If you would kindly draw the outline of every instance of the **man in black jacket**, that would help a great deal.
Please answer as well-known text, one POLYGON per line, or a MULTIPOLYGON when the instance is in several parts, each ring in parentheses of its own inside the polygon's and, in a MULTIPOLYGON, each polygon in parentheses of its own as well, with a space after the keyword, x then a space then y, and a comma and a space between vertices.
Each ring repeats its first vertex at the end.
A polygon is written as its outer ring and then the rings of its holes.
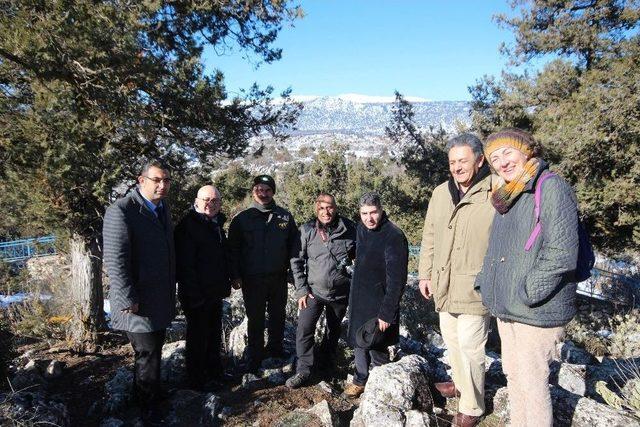
POLYGON ((331 194, 321 193, 315 201, 316 218, 300 226, 300 240, 296 255, 291 261, 291 267, 294 277, 299 313, 299 317, 296 336, 297 368, 296 374, 287 380, 286 385, 291 388, 300 387, 309 379, 314 360, 314 335, 317 322, 325 309, 328 330, 323 347, 325 355, 333 363, 341 330, 341 323, 346 312, 351 274, 349 272, 355 253, 355 223, 337 214, 335 198, 331 194))
POLYGON ((177 264, 178 295, 187 320, 186 353, 186 366, 190 387, 200 390, 222 379, 223 372, 220 355, 222 328, 222 299, 230 295, 230 280, 228 270, 226 237, 223 228, 225 217, 220 211, 222 201, 220 192, 214 186, 208 185, 199 189, 193 207, 178 224, 175 230, 175 237, 177 264))
POLYGON ((387 347, 398 342, 399 336, 399 305, 407 281, 408 247, 407 239, 402 231, 386 217, 379 196, 375 193, 365 193, 360 200, 359 207, 361 221, 357 228, 357 253, 349 300, 350 304, 348 340, 354 349, 356 370, 352 384, 345 387, 345 396, 356 399, 363 392, 369 373, 369 365, 377 366, 387 363, 389 359, 387 347), (358 344, 358 337, 366 326, 375 321, 376 336, 375 343, 365 346, 358 344))
POLYGON ((258 370, 264 355, 264 343, 265 309, 269 313, 267 353, 271 357, 284 357, 283 344, 287 294, 287 274, 297 237, 297 226, 291 213, 276 204, 273 198, 276 191, 276 183, 270 175, 260 175, 254 178, 252 190, 253 204, 232 219, 229 230, 229 243, 231 259, 231 275, 234 288, 241 288, 245 305, 248 322, 248 358, 247 371, 254 372, 258 370))

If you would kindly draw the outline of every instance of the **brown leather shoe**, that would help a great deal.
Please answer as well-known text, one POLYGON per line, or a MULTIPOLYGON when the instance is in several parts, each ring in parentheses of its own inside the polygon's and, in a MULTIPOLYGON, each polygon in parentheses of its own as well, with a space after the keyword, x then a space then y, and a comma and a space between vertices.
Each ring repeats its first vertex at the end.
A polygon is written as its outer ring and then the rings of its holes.
POLYGON ((365 388, 366 387, 358 385, 351 383, 345 387, 344 391, 344 395, 349 398, 351 399, 355 399, 359 397, 364 392, 365 388))
POLYGON ((460 397, 460 392, 456 388, 454 382, 444 382, 440 383, 434 383, 435 387, 440 393, 443 397, 448 398, 460 397))
POLYGON ((468 415, 458 412, 453 418, 452 422, 452 426, 457 427, 473 427, 477 425, 481 420, 481 416, 474 416, 468 415))

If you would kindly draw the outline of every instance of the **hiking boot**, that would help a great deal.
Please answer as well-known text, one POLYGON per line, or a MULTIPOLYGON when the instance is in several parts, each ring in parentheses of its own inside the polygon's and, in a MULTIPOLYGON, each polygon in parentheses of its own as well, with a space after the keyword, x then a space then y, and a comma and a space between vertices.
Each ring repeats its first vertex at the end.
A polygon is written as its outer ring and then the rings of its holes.
POLYGON ((456 388, 454 382, 443 382, 439 383, 435 383, 434 385, 437 390, 443 397, 448 398, 460 397, 460 392, 456 388))
POLYGON ((304 385, 308 381, 309 377, 309 375, 302 374, 300 373, 296 373, 296 374, 287 379, 285 385, 289 388, 293 389, 298 388, 304 385))
POLYGON ((344 394, 347 398, 354 399, 358 398, 364 392, 365 388, 366 387, 358 385, 351 383, 344 388, 344 394))

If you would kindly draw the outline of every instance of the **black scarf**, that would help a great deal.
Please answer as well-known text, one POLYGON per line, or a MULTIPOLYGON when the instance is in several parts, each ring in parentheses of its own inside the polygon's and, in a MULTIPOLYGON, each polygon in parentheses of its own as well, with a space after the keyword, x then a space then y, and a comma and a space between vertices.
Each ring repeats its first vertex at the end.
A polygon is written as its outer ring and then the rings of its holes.
MULTIPOLYGON (((461 199, 461 193, 457 184, 453 176, 450 176, 448 182, 448 188, 451 195, 454 206, 457 206, 461 199)), ((473 178, 470 186, 467 190, 467 193, 475 185, 486 177, 491 173, 490 169, 486 161, 485 161, 473 178)))

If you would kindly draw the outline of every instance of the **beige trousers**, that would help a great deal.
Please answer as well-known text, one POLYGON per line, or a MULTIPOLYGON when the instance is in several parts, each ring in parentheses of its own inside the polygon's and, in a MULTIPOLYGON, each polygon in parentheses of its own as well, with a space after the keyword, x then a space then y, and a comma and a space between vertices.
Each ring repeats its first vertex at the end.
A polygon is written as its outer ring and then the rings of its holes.
POLYGON ((501 340, 503 370, 507 378, 507 386, 509 397, 511 426, 527 426, 544 427, 553 425, 552 405, 549 389, 549 362, 558 357, 556 343, 561 342, 564 332, 564 327, 543 328, 510 321, 504 321, 497 319, 498 329, 501 340))
POLYGON ((489 324, 489 315, 453 314, 440 311, 439 315, 441 332, 448 349, 449 362, 451 366, 453 380, 460 394, 459 406, 458 411, 466 415, 479 416, 483 414, 485 409, 484 396, 485 372, 485 345, 487 341, 489 324))

